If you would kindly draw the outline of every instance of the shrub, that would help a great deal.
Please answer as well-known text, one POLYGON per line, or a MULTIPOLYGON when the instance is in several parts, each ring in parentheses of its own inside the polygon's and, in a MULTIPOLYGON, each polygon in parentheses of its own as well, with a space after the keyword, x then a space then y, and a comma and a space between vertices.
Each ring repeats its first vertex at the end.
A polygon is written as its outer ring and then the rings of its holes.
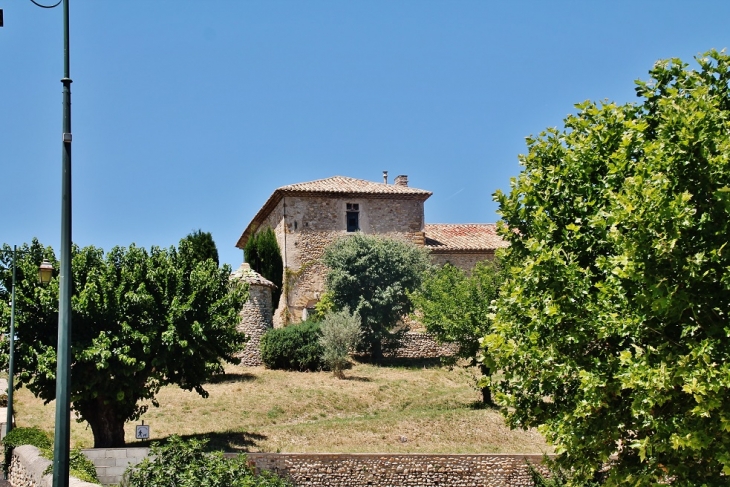
POLYGON ((128 469, 123 484, 127 487, 292 487, 289 482, 269 472, 263 472, 257 475, 249 464, 246 456, 242 454, 232 459, 226 459, 221 452, 205 452, 207 440, 190 440, 186 441, 173 435, 166 444, 162 445, 156 442, 152 444, 149 458, 144 459, 141 463, 128 469))
POLYGON ((262 361, 267 368, 276 369, 304 371, 313 371, 321 369, 323 365, 321 358, 323 351, 319 341, 321 335, 319 323, 307 321, 299 324, 289 326, 282 328, 269 330, 262 338, 260 345, 262 361))
POLYGON ((323 349, 322 358, 323 362, 331 369, 336 377, 340 378, 344 378, 343 370, 349 363, 349 354, 358 344, 362 339, 361 321, 358 313, 350 314, 348 307, 341 311, 328 313, 320 325, 322 337, 318 340, 323 349))

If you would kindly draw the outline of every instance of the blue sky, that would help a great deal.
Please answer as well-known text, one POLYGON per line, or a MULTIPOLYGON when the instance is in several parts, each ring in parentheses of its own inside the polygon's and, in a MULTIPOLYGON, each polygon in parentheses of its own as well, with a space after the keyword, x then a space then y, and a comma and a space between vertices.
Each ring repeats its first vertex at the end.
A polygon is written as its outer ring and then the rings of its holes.
MULTIPOLYGON (((492 196, 496 189, 508 190, 510 178, 520 173, 517 155, 526 151, 525 137, 556 125, 584 99, 634 102, 634 79, 643 78, 656 60, 675 56, 689 62, 697 53, 730 46, 730 1, 396 1, 312 1, 70 0, 73 149, 73 241, 109 249, 115 245, 170 246, 196 228, 213 233, 222 261, 237 267, 243 256, 234 246, 243 229, 277 186, 339 175, 381 181, 383 169, 391 175, 408 174, 410 185, 434 192, 425 207, 427 223, 495 222, 498 218, 492 196)), ((27 0, 0 0, 6 22, 0 32, 0 167, 3 212, 0 243, 20 244, 36 237, 58 250, 60 238, 62 10, 42 10, 27 0)))

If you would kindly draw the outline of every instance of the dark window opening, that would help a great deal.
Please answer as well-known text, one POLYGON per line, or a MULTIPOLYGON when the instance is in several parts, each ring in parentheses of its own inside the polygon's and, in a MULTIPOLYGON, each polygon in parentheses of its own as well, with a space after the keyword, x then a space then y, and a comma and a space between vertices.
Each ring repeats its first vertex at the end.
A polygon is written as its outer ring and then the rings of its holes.
POLYGON ((359 230, 359 213, 357 212, 347 211, 347 232, 355 232, 359 230))
POLYGON ((359 204, 355 203, 346 203, 346 218, 347 232, 355 232, 359 231, 359 204))

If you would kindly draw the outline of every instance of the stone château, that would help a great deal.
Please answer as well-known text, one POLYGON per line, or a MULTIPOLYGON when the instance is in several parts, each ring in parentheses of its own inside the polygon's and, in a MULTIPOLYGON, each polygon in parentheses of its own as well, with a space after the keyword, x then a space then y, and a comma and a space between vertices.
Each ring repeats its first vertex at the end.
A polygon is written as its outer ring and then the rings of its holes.
POLYGON ((282 296, 273 318, 274 326, 301 321, 312 310, 324 291, 326 269, 321 259, 325 248, 338 238, 357 231, 406 239, 429 249, 434 263, 442 264, 449 263, 469 271, 478 261, 492 258, 496 249, 507 246, 497 234, 494 224, 426 224, 424 218, 424 202, 432 195, 430 191, 409 187, 407 175, 397 176, 393 184, 389 184, 385 171, 382 183, 340 176, 284 186, 276 189, 244 230, 236 245, 242 250, 251 236, 268 227, 274 230, 282 256, 284 271, 282 296))

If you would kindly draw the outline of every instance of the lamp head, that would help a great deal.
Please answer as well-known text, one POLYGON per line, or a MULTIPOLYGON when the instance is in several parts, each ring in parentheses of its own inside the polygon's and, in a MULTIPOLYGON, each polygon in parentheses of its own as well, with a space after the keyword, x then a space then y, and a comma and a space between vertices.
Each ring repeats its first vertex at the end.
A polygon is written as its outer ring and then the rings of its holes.
POLYGON ((49 283, 52 277, 53 271, 53 267, 51 263, 46 259, 44 259, 39 268, 39 282, 44 285, 49 283))

